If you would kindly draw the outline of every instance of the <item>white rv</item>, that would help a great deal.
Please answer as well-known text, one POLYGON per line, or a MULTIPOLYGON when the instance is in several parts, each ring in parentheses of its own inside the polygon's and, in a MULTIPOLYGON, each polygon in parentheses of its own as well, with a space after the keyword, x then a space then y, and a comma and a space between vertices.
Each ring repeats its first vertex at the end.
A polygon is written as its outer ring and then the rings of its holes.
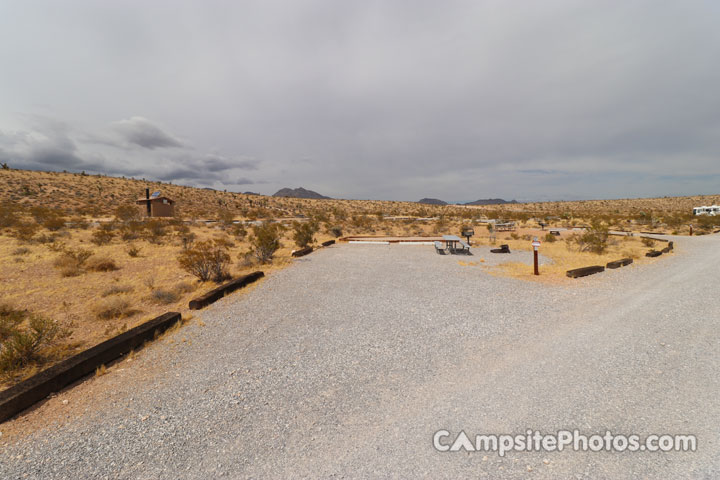
POLYGON ((707 215, 711 216, 720 215, 720 206, 716 205, 711 206, 705 206, 697 207, 693 208, 693 215, 697 216, 700 215, 707 215))

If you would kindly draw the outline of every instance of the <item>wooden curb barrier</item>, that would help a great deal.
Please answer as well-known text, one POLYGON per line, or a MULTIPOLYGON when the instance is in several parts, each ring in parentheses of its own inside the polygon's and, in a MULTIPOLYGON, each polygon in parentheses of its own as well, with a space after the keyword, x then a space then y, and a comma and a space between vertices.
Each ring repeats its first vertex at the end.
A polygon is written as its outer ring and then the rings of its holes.
POLYGON ((566 271, 566 276, 573 278, 577 278, 586 276, 605 271, 605 267, 601 266, 590 266, 588 267, 584 267, 566 271))
POLYGON ((313 251, 313 247, 309 246, 302 249, 298 250, 292 252, 292 256, 295 257, 299 257, 304 256, 312 252, 313 251))
POLYGON ((663 251, 662 251, 651 250, 646 253, 646 257, 650 257, 652 258, 660 256, 663 254, 663 251))
POLYGON ((631 258, 624 258, 616 261, 612 261, 607 263, 606 268, 611 269, 616 269, 633 263, 633 259, 631 258))
POLYGON ((322 246, 325 247, 335 244, 335 240, 329 240, 321 243, 322 246))
POLYGON ((156 335, 166 330, 181 320, 181 314, 176 312, 168 312, 69 358, 43 371, 12 387, 0 392, 0 422, 4 421, 77 380, 93 372, 99 367, 142 345, 146 341, 154 339, 156 335))
POLYGON ((257 271, 238 278, 222 285, 212 290, 200 297, 194 299, 189 302, 189 308, 192 310, 198 310, 208 305, 213 303, 226 295, 235 291, 236 290, 256 281, 264 276, 263 271, 257 271))

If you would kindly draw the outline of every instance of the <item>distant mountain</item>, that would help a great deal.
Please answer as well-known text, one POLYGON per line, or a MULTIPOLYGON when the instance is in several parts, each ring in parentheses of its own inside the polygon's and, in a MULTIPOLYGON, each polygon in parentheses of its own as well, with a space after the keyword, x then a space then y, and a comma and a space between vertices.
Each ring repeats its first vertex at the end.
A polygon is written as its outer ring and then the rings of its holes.
POLYGON ((246 195, 251 195, 262 196, 262 194, 254 192, 248 191, 242 193, 246 195))
POLYGON ((515 200, 507 201, 503 199, 495 198, 497 199, 481 199, 471 202, 466 203, 463 205, 490 205, 511 204, 515 204, 520 203, 515 200))
POLYGON ((287 188, 282 188, 272 196, 277 197, 289 197, 293 198, 316 199, 330 199, 330 197, 324 196, 316 192, 299 187, 295 189, 287 188))
POLYGON ((438 199, 432 198, 424 198, 420 200, 416 203, 435 205, 447 205, 447 202, 438 199))

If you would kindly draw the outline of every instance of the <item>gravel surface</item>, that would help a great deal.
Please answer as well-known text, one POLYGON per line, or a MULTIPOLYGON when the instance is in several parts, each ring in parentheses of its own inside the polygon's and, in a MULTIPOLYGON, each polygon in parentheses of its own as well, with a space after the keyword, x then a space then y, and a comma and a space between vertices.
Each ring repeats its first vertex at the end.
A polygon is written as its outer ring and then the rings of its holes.
MULTIPOLYGON (((191 324, 142 351, 132 362, 122 361, 110 374, 87 381, 49 401, 28 416, 55 418, 28 434, 0 440, 0 478, 255 478, 304 477, 367 478, 371 477, 604 478, 720 478, 720 358, 719 297, 720 236, 675 238, 676 253, 654 264, 608 271, 561 287, 490 276, 479 266, 463 266, 458 263, 500 257, 476 249, 474 257, 440 256, 429 246, 342 245, 330 247, 297 260, 294 266, 271 275, 248 293, 227 297, 198 315, 191 324), (469 434, 543 432, 577 428, 584 433, 690 433, 698 435, 697 453, 510 452, 503 458, 493 453, 439 453, 432 448, 432 433, 441 429, 469 434), (83 404, 81 415, 70 407, 83 404)), ((513 261, 529 261, 530 253, 519 251, 513 261)))

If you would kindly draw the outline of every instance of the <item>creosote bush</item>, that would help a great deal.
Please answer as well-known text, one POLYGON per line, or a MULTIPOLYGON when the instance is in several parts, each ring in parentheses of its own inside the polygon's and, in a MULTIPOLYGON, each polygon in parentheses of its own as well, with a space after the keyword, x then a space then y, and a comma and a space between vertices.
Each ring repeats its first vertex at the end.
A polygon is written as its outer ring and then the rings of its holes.
POLYGON ((94 231, 93 232, 91 238, 91 242, 99 246, 106 245, 110 243, 115 236, 115 232, 113 230, 113 224, 103 224, 94 231))
POLYGON ((282 227, 278 224, 270 222, 265 222, 260 225, 254 226, 253 230, 253 234, 250 238, 251 249, 249 253, 255 257, 259 262, 264 264, 271 262, 274 254, 281 246, 280 238, 282 227))
POLYGON ((93 258, 87 262, 87 269, 98 272, 104 272, 115 271, 119 269, 115 262, 109 258, 104 257, 100 258, 93 258))
POLYGON ((7 377, 13 377, 15 373, 30 364, 45 361, 43 351, 70 335, 71 331, 53 320, 31 314, 25 311, 18 311, 6 305, 0 305, 0 374, 7 377))
POLYGON ((597 220, 593 220, 591 226, 581 235, 575 234, 567 239, 567 243, 575 243, 579 247, 580 251, 585 251, 600 254, 604 253, 607 249, 608 245, 609 233, 608 227, 597 220))
POLYGON ((140 212, 137 206, 133 205, 121 205, 115 209, 115 215, 116 219, 122 222, 127 222, 139 219, 140 217, 140 212))
POLYGON ((217 282, 225 280, 229 276, 227 269, 230 259, 226 246, 217 242, 209 241, 202 241, 196 243, 190 248, 183 250, 178 257, 178 261, 183 269, 189 273, 195 276, 202 281, 207 281, 211 279, 217 282))
POLYGON ((147 240, 154 244, 162 244, 164 240, 167 235, 167 224, 163 221, 155 219, 147 222, 145 225, 147 240))
POLYGON ((8 205, 0 205, 0 228, 4 228, 11 227, 15 226, 19 221, 16 209, 12 206, 8 205))
POLYGON ((61 254, 54 262, 54 266, 60 270, 63 277, 71 277, 80 275, 84 271, 83 267, 86 261, 93 255, 91 251, 79 248, 74 250, 68 249, 63 250, 61 254))
POLYGON ((304 248, 313 243, 315 234, 318 230, 318 226, 315 222, 309 221, 311 222, 293 222, 293 239, 298 247, 304 248))
POLYGON ((39 229, 39 225, 35 223, 31 222, 18 222, 15 226, 12 233, 19 241, 26 242, 32 241, 34 236, 39 229))

